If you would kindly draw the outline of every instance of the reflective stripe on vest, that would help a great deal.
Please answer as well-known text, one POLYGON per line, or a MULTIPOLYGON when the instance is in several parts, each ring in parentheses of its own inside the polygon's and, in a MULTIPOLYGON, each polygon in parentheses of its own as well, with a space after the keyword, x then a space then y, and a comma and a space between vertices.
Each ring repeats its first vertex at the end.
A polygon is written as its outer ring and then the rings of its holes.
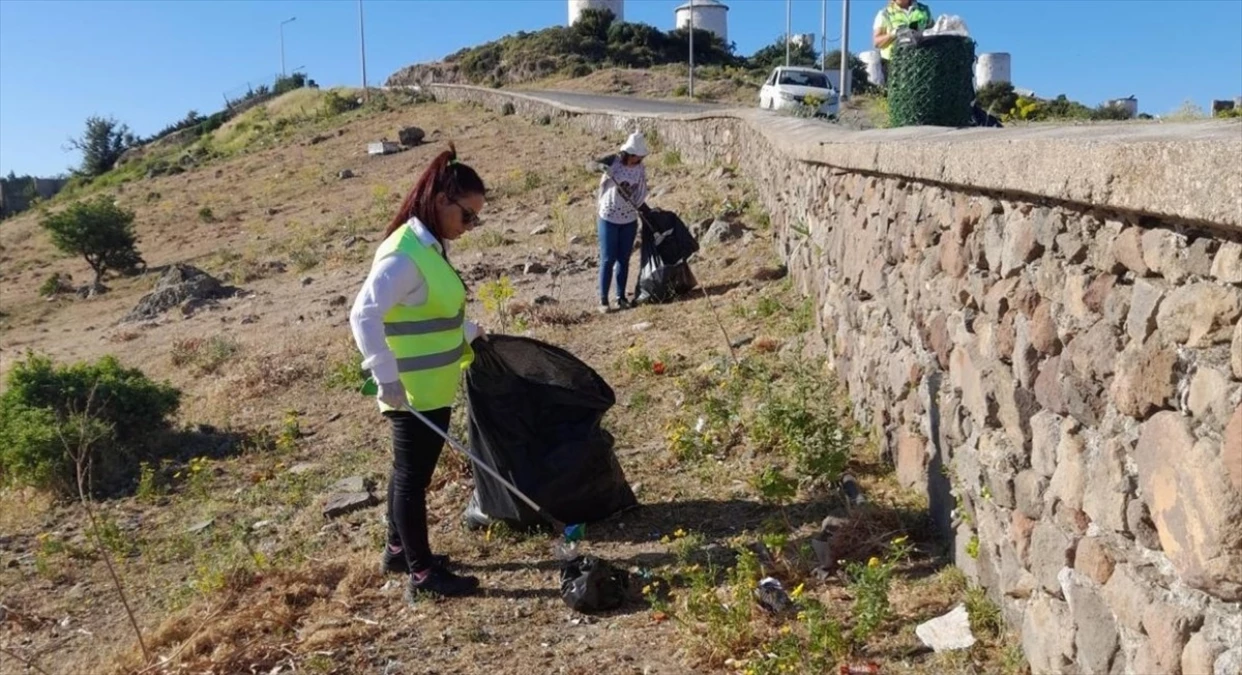
POLYGON ((459 327, 464 327, 464 306, 457 316, 449 318, 436 318, 417 321, 398 321, 384 324, 385 335, 389 337, 420 335, 444 331, 459 327))
POLYGON ((444 352, 412 357, 399 358, 396 362, 398 370, 401 374, 414 373, 420 371, 432 370, 455 364, 461 359, 465 352, 466 346, 464 340, 459 346, 444 352))
MULTIPOLYGON (((929 8, 920 2, 914 2, 907 11, 894 4, 890 4, 884 9, 885 15, 884 24, 890 35, 900 28, 910 26, 916 29, 931 23, 931 16, 929 8)), ((895 44, 895 40, 881 50, 881 59, 890 60, 895 44)))
MULTIPOLYGON (((419 306, 397 304, 383 317, 385 341, 395 357, 400 381, 405 389, 410 406, 421 412, 451 406, 455 400, 462 372, 473 360, 473 351, 466 342, 464 330, 466 291, 461 279, 439 252, 421 242, 412 223, 400 228, 381 244, 376 254, 377 260, 388 255, 405 255, 417 266, 425 281, 427 293, 426 301, 419 306)), ((380 410, 390 410, 382 402, 380 410)))

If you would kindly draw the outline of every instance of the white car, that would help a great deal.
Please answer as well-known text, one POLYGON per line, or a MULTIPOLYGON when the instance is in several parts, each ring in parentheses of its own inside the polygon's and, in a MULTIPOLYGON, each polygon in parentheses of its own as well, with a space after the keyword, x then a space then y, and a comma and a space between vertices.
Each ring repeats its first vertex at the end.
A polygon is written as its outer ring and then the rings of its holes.
POLYGON ((759 107, 769 110, 796 109, 805 107, 807 96, 812 96, 821 103, 813 113, 817 116, 837 117, 839 109, 839 94, 824 72, 813 68, 780 66, 775 68, 759 91, 759 107))

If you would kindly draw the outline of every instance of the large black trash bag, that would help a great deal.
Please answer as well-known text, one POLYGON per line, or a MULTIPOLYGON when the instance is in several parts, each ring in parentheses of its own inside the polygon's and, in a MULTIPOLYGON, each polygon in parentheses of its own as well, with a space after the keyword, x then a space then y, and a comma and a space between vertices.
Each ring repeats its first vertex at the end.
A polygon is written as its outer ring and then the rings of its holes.
POLYGON ((586 613, 611 610, 620 607, 624 602, 629 592, 630 578, 628 571, 614 567, 607 561, 591 555, 576 557, 563 565, 561 571, 561 596, 565 603, 575 611, 586 613))
MULTIPOLYGON (((642 304, 653 303, 666 303, 696 288, 698 283, 686 259, 690 254, 698 250, 698 245, 687 229, 683 237, 676 234, 678 230, 675 224, 669 226, 668 235, 662 240, 649 224, 649 219, 644 219, 640 240, 640 266, 636 297, 637 302, 642 304), (677 243, 684 238, 693 243, 693 250, 688 249, 686 243, 677 243)), ((680 223, 680 219, 670 212, 658 212, 670 215, 680 223)))
MULTIPOLYGON (((605 414, 615 403, 614 391, 592 368, 562 349, 530 338, 494 335, 474 343, 475 359, 467 372, 466 383, 470 446, 479 459, 486 462, 559 521, 570 524, 597 522, 638 504, 613 451, 614 437, 600 425, 605 414)), ((464 517, 471 527, 486 527, 497 520, 517 529, 528 529, 542 524, 542 518, 487 473, 475 467, 475 491, 464 517)))
POLYGON ((661 209, 649 209, 644 212, 645 224, 643 235, 651 240, 661 260, 667 265, 674 265, 687 259, 699 251, 699 244, 689 229, 676 213, 661 209))

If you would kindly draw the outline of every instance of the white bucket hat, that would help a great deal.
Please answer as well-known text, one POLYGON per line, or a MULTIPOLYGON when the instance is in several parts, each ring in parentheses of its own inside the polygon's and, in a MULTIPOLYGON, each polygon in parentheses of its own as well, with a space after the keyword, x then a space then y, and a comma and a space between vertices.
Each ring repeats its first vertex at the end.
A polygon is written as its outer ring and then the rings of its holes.
POLYGON ((621 146, 620 151, 626 153, 637 156, 644 157, 648 155, 648 149, 642 132, 633 132, 627 139, 625 143, 621 146))

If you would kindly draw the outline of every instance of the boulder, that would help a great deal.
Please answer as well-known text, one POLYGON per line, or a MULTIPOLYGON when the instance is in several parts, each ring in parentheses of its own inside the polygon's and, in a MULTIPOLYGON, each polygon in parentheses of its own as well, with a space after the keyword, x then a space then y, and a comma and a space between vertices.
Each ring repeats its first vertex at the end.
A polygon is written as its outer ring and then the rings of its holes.
POLYGON ((173 264, 163 272, 157 282, 155 289, 142 297, 134 309, 121 320, 125 322, 151 320, 173 308, 183 306, 189 303, 194 305, 209 304, 216 300, 233 296, 239 289, 223 285, 220 281, 191 265, 173 264))
POLYGON ((744 234, 745 229, 740 223, 718 219, 716 219, 710 225, 700 239, 702 247, 714 246, 738 239, 744 234))

